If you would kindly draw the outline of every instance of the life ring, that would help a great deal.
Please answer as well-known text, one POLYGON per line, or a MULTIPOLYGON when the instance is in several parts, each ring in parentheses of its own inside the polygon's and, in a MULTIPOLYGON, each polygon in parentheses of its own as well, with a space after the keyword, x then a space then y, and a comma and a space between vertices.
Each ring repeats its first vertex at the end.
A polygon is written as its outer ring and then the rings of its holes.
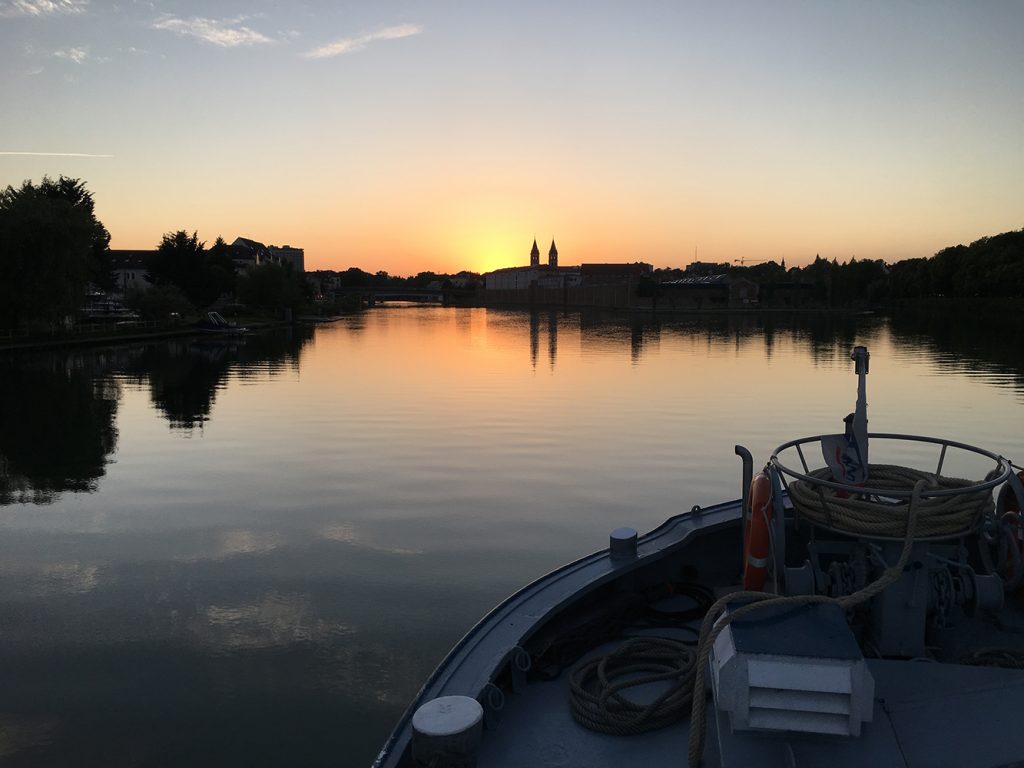
POLYGON ((765 472, 761 472, 752 479, 749 495, 750 501, 748 517, 745 522, 746 528, 744 559, 743 584, 745 590, 762 591, 767 577, 769 561, 771 538, 770 531, 772 523, 772 499, 771 480, 765 472))

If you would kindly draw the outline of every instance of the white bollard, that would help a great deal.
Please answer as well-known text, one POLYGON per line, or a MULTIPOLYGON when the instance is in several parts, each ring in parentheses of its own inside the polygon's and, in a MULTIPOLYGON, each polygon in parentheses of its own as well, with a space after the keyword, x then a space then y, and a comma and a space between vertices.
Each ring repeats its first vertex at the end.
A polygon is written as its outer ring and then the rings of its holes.
POLYGON ((454 695, 436 698, 420 706, 413 715, 412 722, 413 731, 412 752, 414 760, 421 765, 429 765, 438 768, 475 768, 483 727, 483 707, 472 697, 454 695))

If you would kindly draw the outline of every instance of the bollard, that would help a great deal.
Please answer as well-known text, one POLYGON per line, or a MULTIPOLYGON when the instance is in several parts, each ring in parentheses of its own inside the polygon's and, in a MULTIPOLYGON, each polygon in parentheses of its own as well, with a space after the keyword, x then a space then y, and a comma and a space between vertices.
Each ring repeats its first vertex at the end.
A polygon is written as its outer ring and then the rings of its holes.
POLYGON ((418 764, 435 768, 475 768, 483 727, 483 709, 479 702, 470 697, 454 695, 436 698, 420 706, 413 715, 412 722, 413 731, 412 748, 413 758, 418 764))
POLYGON ((627 527, 621 527, 612 531, 610 535, 610 552, 612 560, 623 560, 635 558, 637 555, 637 543, 638 535, 635 529, 627 527))

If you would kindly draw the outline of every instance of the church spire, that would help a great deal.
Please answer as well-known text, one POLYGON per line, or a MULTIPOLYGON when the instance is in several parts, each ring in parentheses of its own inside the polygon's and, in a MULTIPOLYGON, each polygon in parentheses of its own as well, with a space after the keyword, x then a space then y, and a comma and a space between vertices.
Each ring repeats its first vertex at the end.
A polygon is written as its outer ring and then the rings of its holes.
POLYGON ((548 261, 549 267, 558 267, 558 253, 555 245, 555 241, 553 239, 549 252, 549 259, 548 261))
POLYGON ((533 246, 530 253, 530 266, 534 267, 539 266, 539 258, 540 254, 536 239, 534 239, 533 246))

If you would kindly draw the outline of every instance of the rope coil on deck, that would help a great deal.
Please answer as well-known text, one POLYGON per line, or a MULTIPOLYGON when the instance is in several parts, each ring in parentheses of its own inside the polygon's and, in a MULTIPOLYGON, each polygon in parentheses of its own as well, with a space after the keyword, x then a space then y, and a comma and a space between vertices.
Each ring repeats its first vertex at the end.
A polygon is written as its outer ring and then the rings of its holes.
MULTIPOLYGON (((887 504, 852 496, 842 497, 829 487, 802 480, 794 480, 788 487, 790 498, 798 512, 813 523, 852 534, 896 538, 903 536, 906 531, 907 505, 887 504)), ((990 490, 966 491, 962 494, 921 498, 917 503, 916 535, 923 537, 948 536, 967 533, 975 529, 981 516, 991 511, 993 504, 990 490)), ((941 476, 901 466, 880 464, 869 466, 870 487, 882 490, 906 492, 922 481, 924 491, 966 489, 975 484, 971 481, 941 476)), ((826 467, 807 473, 816 480, 832 481, 832 471, 826 467)))
POLYGON ((691 703, 697 658, 695 650, 683 642, 657 637, 644 636, 630 639, 610 654, 587 661, 576 667, 570 675, 570 701, 573 718, 586 728, 603 733, 622 736, 639 734, 664 727, 681 719, 688 711, 691 703), (639 704, 625 697, 622 692, 629 688, 657 682, 672 683, 663 693, 649 704, 639 704))

